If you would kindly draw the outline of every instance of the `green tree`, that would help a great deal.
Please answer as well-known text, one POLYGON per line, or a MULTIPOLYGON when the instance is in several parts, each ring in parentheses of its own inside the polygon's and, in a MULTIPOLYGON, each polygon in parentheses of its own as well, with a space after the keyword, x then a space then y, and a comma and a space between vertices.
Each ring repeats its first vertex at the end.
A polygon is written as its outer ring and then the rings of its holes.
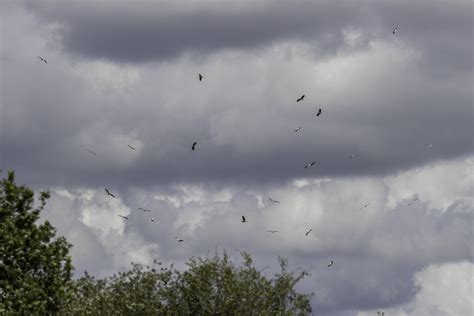
POLYGON ((40 315, 56 313, 73 295, 72 267, 69 252, 71 246, 63 237, 55 238, 55 229, 47 220, 42 224, 36 224, 49 196, 49 192, 41 192, 39 198, 39 207, 34 205, 34 193, 30 188, 15 184, 14 172, 10 171, 0 184, 0 314, 40 315))
POLYGON ((254 267, 250 255, 243 253, 243 264, 237 265, 230 261, 225 251, 222 256, 216 255, 212 258, 191 258, 187 263, 188 268, 184 271, 163 267, 159 262, 148 268, 134 263, 131 270, 111 277, 97 280, 87 274, 76 282, 78 291, 75 300, 63 310, 63 314, 74 315, 307 315, 311 313, 310 294, 301 294, 295 291, 295 285, 308 274, 304 271, 297 274, 288 272, 286 259, 279 258, 280 272, 268 277, 254 267))

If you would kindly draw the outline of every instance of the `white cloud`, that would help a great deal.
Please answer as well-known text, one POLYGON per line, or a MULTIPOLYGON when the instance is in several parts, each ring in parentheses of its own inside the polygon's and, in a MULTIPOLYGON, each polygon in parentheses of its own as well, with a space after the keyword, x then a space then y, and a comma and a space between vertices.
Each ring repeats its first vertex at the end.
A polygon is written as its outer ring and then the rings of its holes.
MULTIPOLYGON (((384 311, 385 315, 406 316, 410 315, 425 316, 468 316, 473 314, 474 308, 473 290, 474 278, 473 270, 474 266, 473 262, 460 262, 458 263, 450 263, 439 265, 431 265, 416 274, 415 281, 420 290, 416 295, 412 301, 398 308, 383 308, 377 309, 384 311)), ((367 316, 375 314, 375 310, 357 313, 358 316, 367 316)))
MULTIPOLYGON (((432 164, 384 177, 363 177, 324 179, 305 179, 260 191, 237 186, 227 187, 212 187, 204 185, 175 185, 117 192, 118 198, 109 200, 101 190, 57 190, 45 214, 74 245, 73 255, 80 271, 87 269, 104 273, 126 268, 130 261, 149 263, 155 258, 167 262, 181 263, 191 256, 205 255, 216 248, 249 250, 262 265, 272 264, 276 255, 288 256, 297 266, 312 267, 313 276, 304 287, 316 293, 315 307, 321 311, 367 309, 367 305, 391 307, 410 300, 417 291, 413 275, 429 265, 470 260, 473 210, 470 198, 466 193, 466 185, 473 181, 472 173, 467 172, 473 160, 469 158, 432 164), (81 258, 88 249, 95 249, 105 259, 81 258), (420 185, 439 178, 445 181, 433 183, 435 191, 420 185), (419 202, 407 206, 413 194, 418 194, 419 202), (125 222, 116 215, 123 211, 130 216, 125 222), (137 210, 138 206, 151 209, 153 213, 147 214, 137 210), (335 260, 335 266, 329 270, 326 265, 329 260, 335 260), (245 215, 249 222, 244 224, 240 223, 240 215, 245 215), (178 245, 173 236, 184 238, 185 242, 178 245), (277 198, 281 203, 270 203, 267 197, 277 198), (267 234, 266 229, 279 230, 276 234, 267 234), (314 229, 309 236, 305 236, 305 231, 310 228, 314 229), (154 216, 158 222, 151 223, 148 216, 154 216), (369 206, 361 210, 361 206, 370 202, 369 206), (459 186, 449 181, 466 184, 459 186), (101 262, 110 262, 105 268, 101 262), (412 193, 410 188, 420 188, 412 193)), ((424 294, 418 294, 417 301, 430 294, 429 280, 434 276, 428 268, 416 280, 425 286, 424 294)))

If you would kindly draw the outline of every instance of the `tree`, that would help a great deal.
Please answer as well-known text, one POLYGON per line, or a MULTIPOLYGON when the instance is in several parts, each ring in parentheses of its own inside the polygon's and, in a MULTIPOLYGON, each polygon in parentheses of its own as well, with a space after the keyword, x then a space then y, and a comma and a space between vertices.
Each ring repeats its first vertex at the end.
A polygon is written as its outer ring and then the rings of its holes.
POLYGON ((39 206, 35 207, 33 191, 28 187, 15 184, 14 172, 11 171, 0 183, 0 314, 43 315, 57 312, 73 296, 72 266, 70 257, 68 253, 71 246, 63 237, 55 238, 55 229, 47 220, 42 224, 36 224, 49 196, 49 192, 41 192, 39 196, 39 206))
POLYGON ((123 315, 307 315, 311 313, 310 294, 301 294, 296 292, 295 285, 308 274, 304 271, 296 275, 287 271, 287 259, 279 258, 281 271, 268 278, 254 267, 250 255, 243 253, 243 264, 237 265, 230 261, 225 251, 222 256, 216 255, 212 258, 191 258, 187 263, 187 270, 182 272, 171 267, 167 268, 158 263, 149 268, 134 263, 131 270, 98 280, 87 274, 76 282, 78 292, 74 301, 62 311, 69 315, 89 315, 93 314, 108 315, 112 314, 123 315))

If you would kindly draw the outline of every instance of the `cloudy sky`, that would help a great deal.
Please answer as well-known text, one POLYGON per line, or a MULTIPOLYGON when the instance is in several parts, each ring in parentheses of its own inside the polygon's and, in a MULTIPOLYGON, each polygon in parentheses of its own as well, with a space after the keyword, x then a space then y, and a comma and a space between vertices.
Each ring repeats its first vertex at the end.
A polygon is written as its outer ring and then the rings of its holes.
POLYGON ((226 248, 235 260, 242 249, 252 254, 258 267, 276 270, 276 256, 288 256, 292 269, 310 268, 311 276, 300 285, 300 290, 314 292, 313 309, 319 315, 372 315, 379 309, 391 315, 468 315, 472 312, 473 282, 473 181, 474 153, 473 134, 473 5, 471 0, 323 1, 212 0, 114 1, 5 1, 1 1, 0 74, 0 170, 16 170, 19 182, 53 192, 44 216, 73 244, 72 254, 77 277, 86 270, 100 277, 127 268, 131 261, 149 264, 155 259, 181 264, 191 256, 204 256, 226 248), (105 186, 118 197, 107 197, 105 186), (312 168, 302 168, 312 161, 318 162, 312 168), (153 210, 150 216, 137 207, 153 210), (175 235, 186 241, 177 245, 175 235), (123 221, 118 215, 128 215, 129 221, 123 221), (268 228, 280 231, 274 234, 267 233, 268 228), (249 222, 239 223, 243 214, 249 222), (46 57, 47 65, 36 56, 46 57), (304 101, 295 102, 304 93, 304 101), (196 140, 197 150, 190 150, 196 140))

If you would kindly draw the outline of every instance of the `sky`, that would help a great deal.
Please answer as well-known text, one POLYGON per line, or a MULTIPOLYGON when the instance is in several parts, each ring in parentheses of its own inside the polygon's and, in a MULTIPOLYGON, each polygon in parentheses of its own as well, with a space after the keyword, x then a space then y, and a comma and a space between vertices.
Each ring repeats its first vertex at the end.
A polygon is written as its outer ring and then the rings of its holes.
POLYGON ((224 249, 238 262, 240 251, 248 251, 259 268, 277 272, 277 256, 287 257, 292 270, 308 269, 311 275, 299 285, 299 290, 315 293, 311 302, 315 315, 367 315, 382 311, 390 315, 471 315, 473 308, 474 149, 473 66, 473 4, 470 0, 325 1, 231 0, 135 1, 89 0, 75 1, 0 1, 0 170, 15 170, 18 181, 39 190, 50 190, 52 196, 42 216, 75 246, 71 250, 76 277, 86 271, 100 277, 129 268, 131 261, 150 265, 154 259, 180 266, 191 256, 208 256, 224 249), (108 197, 103 188, 108 188, 117 198, 108 197), (243 214, 249 223, 240 223, 243 214), (153 211, 145 214, 139 207, 153 211), (117 215, 129 216, 127 222, 117 215), (303 168, 315 160, 315 166, 303 168), (177 244, 175 236, 185 241, 177 244))

